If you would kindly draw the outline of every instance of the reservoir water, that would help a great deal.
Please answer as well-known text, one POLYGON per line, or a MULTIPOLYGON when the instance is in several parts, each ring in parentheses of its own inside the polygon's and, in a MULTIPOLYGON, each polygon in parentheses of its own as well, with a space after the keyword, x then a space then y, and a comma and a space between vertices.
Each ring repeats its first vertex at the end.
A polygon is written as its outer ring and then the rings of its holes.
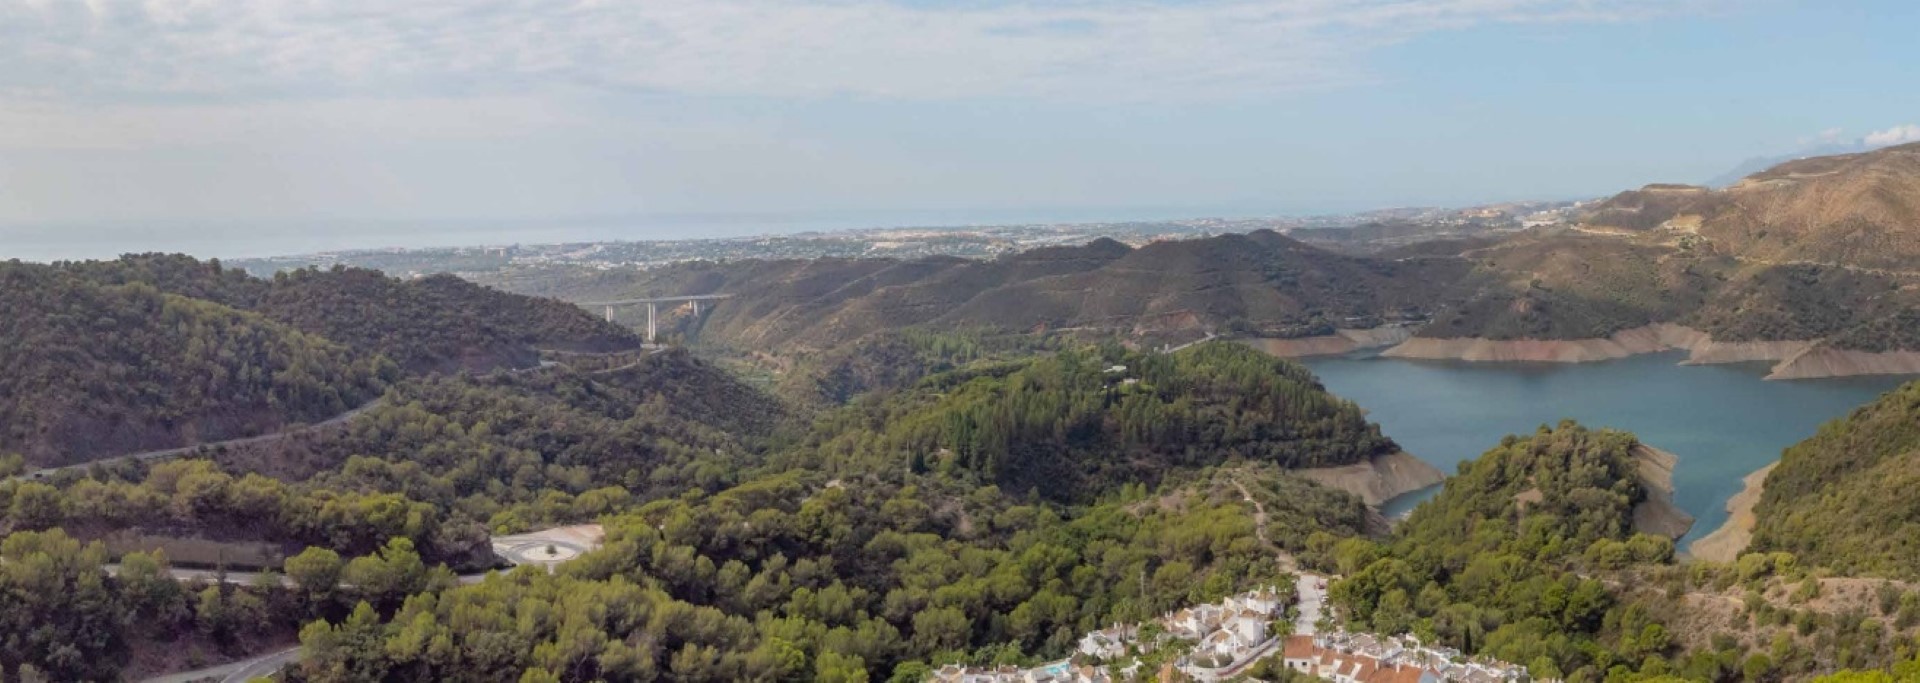
MULTIPOLYGON (((1679 547, 1714 530, 1726 520, 1725 502, 1741 489, 1741 477, 1778 459, 1783 449, 1813 434, 1821 423, 1843 416, 1911 377, 1872 377, 1764 382, 1765 364, 1676 366, 1685 354, 1675 352, 1586 364, 1486 363, 1399 360, 1367 355, 1303 359, 1331 392, 1356 402, 1405 450, 1452 475, 1459 464, 1495 446, 1504 434, 1530 434, 1536 427, 1570 417, 1589 427, 1610 427, 1633 432, 1645 443, 1678 455, 1674 476, 1675 502, 1698 520, 1679 547)), ((1432 495, 1432 489, 1388 502, 1382 511, 1393 516, 1432 495)))

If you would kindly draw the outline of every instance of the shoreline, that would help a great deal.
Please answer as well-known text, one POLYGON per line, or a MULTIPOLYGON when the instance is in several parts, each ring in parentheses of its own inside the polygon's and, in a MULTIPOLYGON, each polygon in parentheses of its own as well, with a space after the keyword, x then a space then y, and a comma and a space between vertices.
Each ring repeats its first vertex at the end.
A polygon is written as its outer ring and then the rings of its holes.
POLYGON ((1673 500, 1676 488, 1673 482, 1673 472, 1678 460, 1676 454, 1642 443, 1632 449, 1636 478, 1646 491, 1646 499, 1635 505, 1631 512, 1633 529, 1638 532, 1661 535, 1673 539, 1683 538, 1696 521, 1694 517, 1679 507, 1673 500))
POLYGON ((1405 452, 1396 452, 1349 465, 1295 470, 1295 474, 1326 487, 1349 492, 1360 498, 1368 507, 1377 511, 1382 504, 1397 497, 1434 486, 1444 481, 1445 475, 1437 468, 1405 452))
POLYGON ((1293 338, 1263 337, 1249 337, 1240 341, 1258 350, 1277 357, 1293 359, 1319 356, 1342 355, 1362 350, 1392 347, 1410 340, 1413 335, 1413 328, 1398 326, 1385 326, 1365 329, 1336 329, 1335 334, 1293 338))
POLYGON ((1381 351, 1380 357, 1419 360, 1444 360, 1469 362, 1582 363, 1620 359, 1645 354, 1684 351, 1689 355, 1679 365, 1701 365, 1763 362, 1772 363, 1764 380, 1816 379, 1855 376, 1920 374, 1920 351, 1900 350, 1880 352, 1841 349, 1824 344, 1821 340, 1717 341, 1705 332, 1677 324, 1657 323, 1623 330, 1603 338, 1569 339, 1520 339, 1500 340, 1475 337, 1412 337, 1381 351))
POLYGON ((1695 540, 1683 552, 1692 559, 1726 563, 1734 561, 1742 554, 1751 542, 1753 528, 1757 522, 1754 509, 1763 494, 1766 476, 1780 463, 1776 461, 1743 477, 1743 489, 1727 500, 1726 509, 1729 514, 1727 521, 1707 535, 1695 540))

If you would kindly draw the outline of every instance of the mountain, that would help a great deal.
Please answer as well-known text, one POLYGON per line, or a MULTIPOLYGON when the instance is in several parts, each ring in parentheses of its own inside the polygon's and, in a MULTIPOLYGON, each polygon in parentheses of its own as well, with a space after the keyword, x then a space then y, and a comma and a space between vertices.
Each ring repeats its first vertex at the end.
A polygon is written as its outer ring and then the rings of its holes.
POLYGON ((1753 174, 1781 164, 1804 158, 1856 153, 1869 150, 1864 144, 1858 141, 1847 143, 1829 143, 1816 145, 1793 154, 1764 156, 1747 159, 1725 172, 1706 181, 1703 185, 1718 189, 1726 188, 1753 174))
POLYGON ((0 380, 0 452, 20 451, 35 465, 64 465, 103 457, 272 432, 292 424, 320 422, 366 403, 404 374, 533 365, 541 348, 600 351, 635 347, 636 337, 571 305, 500 292, 445 276, 402 282, 367 270, 297 271, 265 281, 188 257, 148 254, 107 261, 51 264, 0 263, 0 340, 0 364, 9 370, 0 380))
POLYGON ((1723 250, 1747 260, 1771 263, 1807 262, 1892 270, 1907 269, 1920 254, 1920 142, 1859 153, 1796 159, 1750 175, 1722 191, 1690 186, 1655 185, 1617 195, 1590 210, 1583 221, 1595 227, 1643 230, 1664 227, 1675 232, 1696 234, 1723 250))
POLYGON ((1395 357, 1575 362, 1674 349, 1688 350, 1692 362, 1774 362, 1773 378, 1920 372, 1920 285, 1920 217, 1920 144, 1792 161, 1753 174, 1729 189, 1655 183, 1587 205, 1544 204, 1524 222, 1505 210, 1466 212, 1429 225, 1382 223, 1344 231, 1295 231, 1357 254, 1342 253, 1271 231, 1156 242, 1133 248, 1111 240, 1011 254, 991 260, 857 258, 685 263, 657 268, 582 271, 560 268, 500 285, 526 293, 579 301, 721 293, 733 298, 697 310, 690 305, 663 312, 666 333, 734 352, 783 371, 796 355, 834 353, 867 336, 891 330, 1002 335, 1118 337, 1144 345, 1176 344, 1211 334, 1289 340, 1271 347, 1275 353, 1326 353, 1387 344, 1395 357), (1428 227, 1473 227, 1463 239, 1449 232, 1428 227))
POLYGON ((1861 374, 1920 373, 1920 272, 1911 265, 1920 262, 1920 144, 1854 154, 1796 160, 1755 173, 1727 190, 1657 183, 1587 206, 1572 227, 1527 230, 1490 245, 1452 245, 1473 267, 1441 299, 1449 303, 1413 339, 1385 352, 1403 357, 1487 360, 1580 361, 1667 350, 1686 350, 1694 363, 1765 361, 1775 363, 1770 377, 1785 379, 1861 374))
POLYGON ((699 320, 675 311, 670 329, 696 333, 701 341, 746 350, 825 350, 882 330, 915 327, 944 331, 986 330, 1020 333, 1066 330, 1147 338, 1194 338, 1212 330, 1292 336, 1424 315, 1440 304, 1434 283, 1456 280, 1468 265, 1459 259, 1386 260, 1335 254, 1269 230, 1199 239, 1155 242, 1136 249, 1105 238, 1082 246, 1044 248, 981 261, 945 257, 903 261, 891 259, 835 259, 688 263, 653 269, 604 272, 501 285, 526 293, 576 300, 725 293, 734 297, 705 311, 699 320))

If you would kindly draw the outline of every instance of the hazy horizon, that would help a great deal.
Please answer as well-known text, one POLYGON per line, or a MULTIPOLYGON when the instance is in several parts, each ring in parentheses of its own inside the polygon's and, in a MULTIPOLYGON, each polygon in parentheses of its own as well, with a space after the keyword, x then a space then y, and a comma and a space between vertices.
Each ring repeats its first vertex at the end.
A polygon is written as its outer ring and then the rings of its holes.
POLYGON ((235 258, 329 249, 608 239, 677 239, 823 228, 1322 214, 1399 206, 1458 206, 1509 200, 1597 197, 1652 182, 1705 182, 1750 159, 1836 145, 1867 147, 1920 139, 1920 93, 1906 88, 1920 6, 1888 0, 1841 4, 1794 0, 1154 0, 1126 4, 1005 0, 665 0, 643 3, 415 2, 247 0, 58 3, 0 0, 0 258, 85 258, 156 249, 235 258))
POLYGON ((237 259, 304 255, 318 252, 549 244, 583 242, 635 242, 793 235, 815 232, 925 228, 942 229, 1038 224, 1126 223, 1204 219, 1254 220, 1345 214, 1397 206, 1343 211, 1333 210, 1284 213, 1231 209, 1219 211, 1179 208, 883 211, 788 214, 687 214, 668 216, 597 217, 518 221, 452 220, 403 222, 349 221, 269 226, 247 223, 224 225, 135 224, 23 228, 0 253, 0 260, 48 261, 108 259, 127 253, 178 252, 201 258, 237 259))

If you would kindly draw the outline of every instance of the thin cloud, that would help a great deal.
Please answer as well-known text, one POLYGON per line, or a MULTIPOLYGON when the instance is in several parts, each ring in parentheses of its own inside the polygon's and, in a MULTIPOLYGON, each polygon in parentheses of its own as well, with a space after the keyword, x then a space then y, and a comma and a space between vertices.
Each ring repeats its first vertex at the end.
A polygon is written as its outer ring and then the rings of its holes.
POLYGON ((1865 145, 1876 147, 1891 146, 1916 142, 1920 142, 1920 125, 1912 124, 1907 124, 1869 133, 1862 139, 1865 145))
POLYGON ((1362 58, 1371 49, 1434 32, 1485 25, 1641 20, 1700 5, 1652 0, 1301 0, 1185 2, 966 3, 943 7, 872 0, 577 0, 407 0, 92 0, 86 3, 0 0, 0 96, 18 100, 276 99, 423 93, 438 96, 498 95, 557 88, 723 96, 840 97, 922 100, 999 97, 1134 99, 1161 97, 1228 97, 1369 81, 1362 58))

